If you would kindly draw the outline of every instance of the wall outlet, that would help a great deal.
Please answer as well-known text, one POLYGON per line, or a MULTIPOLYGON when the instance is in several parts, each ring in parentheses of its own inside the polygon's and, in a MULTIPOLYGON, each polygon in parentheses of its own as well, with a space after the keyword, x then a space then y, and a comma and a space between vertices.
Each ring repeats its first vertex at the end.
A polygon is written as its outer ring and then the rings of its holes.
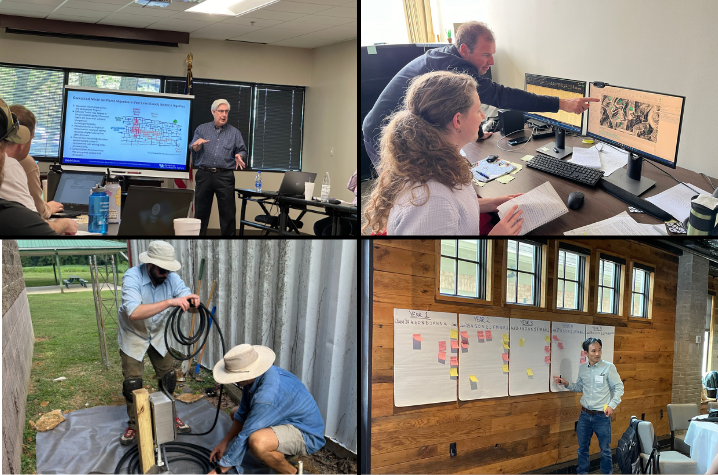
POLYGON ((702 336, 698 335, 696 337, 696 343, 699 344, 701 343, 701 337, 702 336))
POLYGON ((450 446, 450 456, 452 457, 456 456, 457 453, 456 448, 456 443, 451 443, 450 446))

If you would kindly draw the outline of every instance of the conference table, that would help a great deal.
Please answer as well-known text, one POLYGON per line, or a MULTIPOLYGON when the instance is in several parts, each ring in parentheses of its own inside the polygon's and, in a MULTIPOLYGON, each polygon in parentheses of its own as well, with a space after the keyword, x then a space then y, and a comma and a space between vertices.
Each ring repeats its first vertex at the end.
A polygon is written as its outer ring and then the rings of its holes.
MULTIPOLYGON (((508 145, 506 139, 501 140, 500 146, 511 151, 502 150, 497 144, 503 137, 496 131, 492 136, 485 140, 470 144, 474 149, 474 155, 483 159, 491 155, 498 155, 500 159, 506 160, 523 165, 522 169, 514 175, 514 179, 506 184, 493 180, 481 187, 473 184, 478 196, 487 198, 527 192, 549 181, 563 202, 567 203, 569 194, 576 191, 582 192, 585 196, 583 206, 577 210, 571 210, 566 214, 530 232, 531 235, 562 235, 567 231, 613 217, 625 211, 629 211, 627 204, 610 195, 598 187, 590 187, 527 167, 527 162, 520 160, 526 155, 537 155, 537 148, 553 143, 555 138, 532 140, 524 144, 513 146, 508 145)), ((678 183, 663 172, 669 173, 678 179, 706 190, 713 189, 706 178, 697 173, 680 167, 672 169, 645 159, 642 166, 642 176, 652 179, 657 183, 640 197, 644 199, 660 193, 674 186, 678 183)), ((639 223, 658 224, 662 222, 646 214, 629 212, 630 217, 639 223)), ((566 145, 571 147, 588 148, 594 145, 582 143, 583 137, 566 136, 566 145)), ((718 185, 716 178, 711 177, 714 184, 718 185)), ((527 128, 524 133, 530 134, 527 128)))
POLYGON ((691 459, 697 463, 698 467, 698 473, 705 473, 718 453, 718 423, 710 422, 702 422, 694 420, 690 422, 688 430, 685 437, 685 443, 691 447, 691 459))

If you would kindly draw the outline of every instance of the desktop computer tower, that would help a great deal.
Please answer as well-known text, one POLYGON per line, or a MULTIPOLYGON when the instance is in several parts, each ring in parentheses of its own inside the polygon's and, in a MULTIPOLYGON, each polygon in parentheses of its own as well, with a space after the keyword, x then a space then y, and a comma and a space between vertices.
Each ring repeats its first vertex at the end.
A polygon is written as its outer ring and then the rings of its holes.
POLYGON ((498 109, 498 115, 499 125, 502 137, 524 128, 524 117, 523 112, 505 109, 498 109))

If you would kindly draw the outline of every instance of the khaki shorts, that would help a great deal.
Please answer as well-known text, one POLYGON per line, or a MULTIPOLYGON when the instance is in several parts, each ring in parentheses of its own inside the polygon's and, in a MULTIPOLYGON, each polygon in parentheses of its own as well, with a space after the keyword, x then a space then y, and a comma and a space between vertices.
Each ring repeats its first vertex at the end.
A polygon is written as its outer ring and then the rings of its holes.
POLYGON ((277 450, 281 453, 287 455, 308 455, 306 449, 305 442, 301 432, 294 426, 290 424, 284 424, 286 425, 272 426, 270 427, 275 433, 279 442, 277 450))

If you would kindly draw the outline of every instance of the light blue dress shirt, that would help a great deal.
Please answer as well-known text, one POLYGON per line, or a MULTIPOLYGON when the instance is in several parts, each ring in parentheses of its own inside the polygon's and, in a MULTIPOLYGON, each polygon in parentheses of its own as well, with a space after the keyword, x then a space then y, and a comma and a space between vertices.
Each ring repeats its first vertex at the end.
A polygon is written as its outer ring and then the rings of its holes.
POLYGON ((624 387, 616 368, 612 363, 601 360, 591 367, 589 363, 581 365, 576 383, 570 383, 566 389, 576 392, 583 392, 580 402, 583 407, 589 410, 600 411, 604 411, 604 405, 609 405, 614 411, 621 401, 621 397, 624 392, 624 387))
POLYGON ((164 283, 156 287, 152 283, 148 274, 146 264, 141 264, 130 269, 124 274, 122 284, 122 304, 118 312, 118 343, 120 348, 125 354, 141 362, 150 344, 164 357, 167 352, 164 337, 166 318, 175 307, 169 308, 150 318, 132 321, 130 317, 137 307, 141 304, 150 304, 191 294, 190 290, 176 273, 170 272, 164 283))
POLYGON ((228 123, 218 128, 212 121, 198 126, 189 147, 192 152, 194 159, 194 164, 196 167, 203 166, 214 168, 236 169, 235 155, 240 154, 245 164, 248 152, 240 131, 228 123), (210 141, 202 145, 198 153, 193 151, 191 146, 200 138, 210 141))
POLYGON ((301 381, 293 374, 276 366, 271 366, 267 372, 255 379, 251 386, 244 386, 239 407, 234 416, 235 420, 243 423, 242 431, 230 443, 222 459, 218 462, 220 466, 227 467, 234 466, 240 474, 244 473, 241 464, 247 449, 248 438, 255 431, 273 426, 291 424, 301 432, 304 439, 307 453, 312 454, 325 445, 323 420, 313 397, 301 381))

